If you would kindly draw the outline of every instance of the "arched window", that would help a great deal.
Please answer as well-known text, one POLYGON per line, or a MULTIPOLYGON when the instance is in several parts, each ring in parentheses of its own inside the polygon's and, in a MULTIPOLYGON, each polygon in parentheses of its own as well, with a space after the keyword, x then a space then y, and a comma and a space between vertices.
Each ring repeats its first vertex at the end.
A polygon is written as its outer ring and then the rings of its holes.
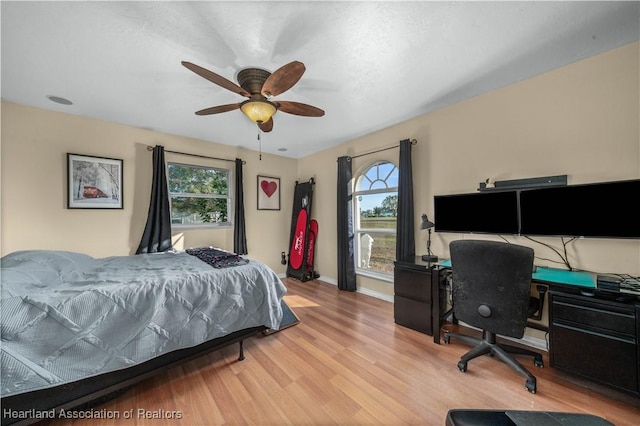
POLYGON ((392 163, 385 161, 379 161, 364 169, 355 177, 354 208, 354 227, 356 239, 356 270, 361 273, 382 274, 392 276, 395 257, 398 190, 398 167, 392 163))

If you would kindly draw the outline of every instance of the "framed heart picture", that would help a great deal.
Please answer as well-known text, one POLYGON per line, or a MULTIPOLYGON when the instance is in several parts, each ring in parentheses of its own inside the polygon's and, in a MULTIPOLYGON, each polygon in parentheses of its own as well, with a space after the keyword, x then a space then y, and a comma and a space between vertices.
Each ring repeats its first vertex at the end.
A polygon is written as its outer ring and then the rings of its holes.
POLYGON ((257 210, 280 210, 280 178, 258 175, 257 178, 257 210))

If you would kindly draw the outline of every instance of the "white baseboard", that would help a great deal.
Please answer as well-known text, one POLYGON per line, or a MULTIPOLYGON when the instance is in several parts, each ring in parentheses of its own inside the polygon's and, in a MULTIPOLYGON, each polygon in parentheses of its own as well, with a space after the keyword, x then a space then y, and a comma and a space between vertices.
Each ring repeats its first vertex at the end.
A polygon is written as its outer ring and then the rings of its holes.
POLYGON ((318 279, 318 280, 337 286, 337 280, 324 276, 320 276, 318 279))
MULTIPOLYGON (((368 289, 359 287, 361 288, 356 288, 356 292, 364 294, 373 297, 393 303, 393 296, 368 289)), ((337 286, 337 280, 325 276, 321 276, 316 279, 332 285, 337 286)), ((281 278, 286 278, 286 273, 277 275, 281 278)))
POLYGON ((518 343, 535 348, 536 349, 548 352, 548 349, 546 340, 530 336, 525 336, 521 339, 517 339, 506 337, 502 337, 506 340, 509 340, 518 343))
MULTIPOLYGON (((500 338, 506 340, 510 341, 537 349, 543 351, 548 352, 548 349, 546 340, 530 336, 525 335, 520 339, 503 336, 499 335, 500 338)), ((478 328, 470 325, 461 321, 460 320, 460 324, 471 329, 482 331, 478 328)))
MULTIPOLYGON (((375 291, 365 288, 360 287, 356 289, 356 292, 363 294, 383 300, 393 303, 393 296, 375 291)), ((328 277, 320 276, 318 279, 324 282, 337 286, 337 280, 328 277)))
POLYGON ((374 291, 368 289, 364 289, 360 288, 361 289, 357 289, 357 292, 370 296, 383 300, 393 303, 394 301, 394 296, 374 291))
MULTIPOLYGON (((522 339, 518 339, 500 336, 506 340, 508 340, 528 346, 532 347, 539 350, 548 351, 547 343, 545 339, 542 339, 525 335, 522 339)), ((357 288, 357 292, 373 297, 393 303, 394 303, 394 296, 363 288, 357 288)), ((321 276, 317 279, 319 280, 332 285, 337 286, 337 280, 325 276, 321 276)), ((277 275, 281 278, 286 278, 286 273, 277 275)), ((470 328, 475 328, 468 325, 469 324, 463 324, 470 328)))

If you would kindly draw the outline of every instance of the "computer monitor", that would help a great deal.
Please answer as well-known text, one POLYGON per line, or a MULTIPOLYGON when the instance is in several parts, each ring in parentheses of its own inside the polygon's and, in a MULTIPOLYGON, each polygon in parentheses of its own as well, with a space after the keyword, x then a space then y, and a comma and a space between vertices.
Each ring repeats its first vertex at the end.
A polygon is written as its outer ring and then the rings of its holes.
POLYGON ((640 180, 628 180, 608 182, 533 189, 520 191, 520 234, 530 236, 561 236, 617 238, 640 238, 640 210, 635 206, 640 198, 640 180))
POLYGON ((518 234, 518 203, 517 190, 445 195, 434 196, 434 220, 436 232, 477 233, 504 234, 518 234))

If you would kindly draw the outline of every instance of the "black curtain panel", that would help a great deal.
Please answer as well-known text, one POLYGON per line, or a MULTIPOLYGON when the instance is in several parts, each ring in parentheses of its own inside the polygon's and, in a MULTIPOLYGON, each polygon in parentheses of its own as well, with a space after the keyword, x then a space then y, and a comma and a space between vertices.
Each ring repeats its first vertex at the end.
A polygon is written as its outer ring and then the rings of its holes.
POLYGON ((140 244, 135 254, 163 252, 172 249, 171 232, 171 222, 164 150, 163 146, 156 145, 153 150, 153 176, 150 202, 147 221, 140 244))
POLYGON ((353 227, 352 198, 351 179, 352 181, 352 166, 351 157, 344 156, 338 158, 337 195, 337 255, 338 277, 338 288, 341 290, 352 291, 356 291, 356 279, 354 257, 354 231, 353 227))
POLYGON ((243 191, 243 160, 235 158, 235 198, 234 229, 234 252, 237 254, 248 254, 246 234, 245 213, 243 191))
POLYGON ((397 226, 396 249, 396 259, 412 259, 415 255, 415 235, 414 212, 413 186, 412 171, 411 149, 412 145, 410 139, 400 140, 399 169, 398 198, 397 226))

